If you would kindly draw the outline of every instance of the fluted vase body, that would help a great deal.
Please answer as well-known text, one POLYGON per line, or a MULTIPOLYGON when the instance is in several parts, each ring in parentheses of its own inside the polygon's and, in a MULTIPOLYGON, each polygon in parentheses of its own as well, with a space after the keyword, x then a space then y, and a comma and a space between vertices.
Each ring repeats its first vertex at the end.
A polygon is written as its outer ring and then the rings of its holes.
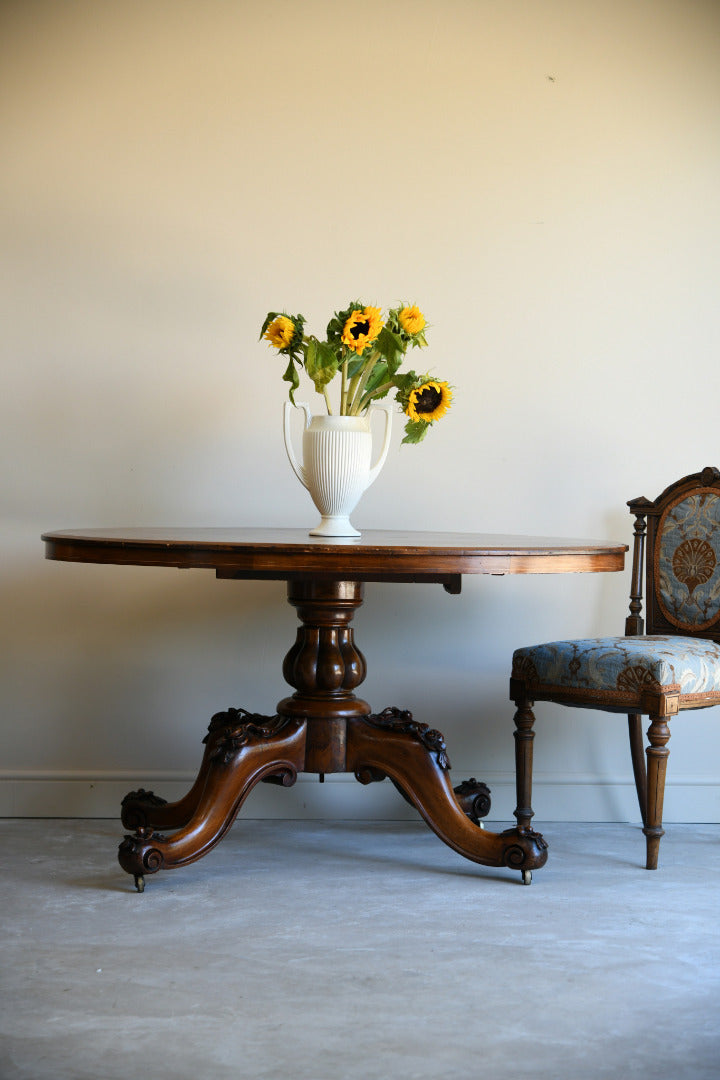
POLYGON ((378 461, 372 466, 372 435, 369 415, 357 416, 311 415, 308 405, 299 402, 297 407, 305 411, 305 424, 302 440, 302 465, 295 458, 290 431, 290 418, 293 406, 286 402, 284 429, 286 450, 291 464, 297 476, 309 492, 322 518, 309 535, 334 537, 359 536, 360 532, 350 523, 350 516, 363 494, 376 478, 386 458, 390 440, 391 414, 389 408, 382 408, 385 418, 385 430, 383 444, 378 461))

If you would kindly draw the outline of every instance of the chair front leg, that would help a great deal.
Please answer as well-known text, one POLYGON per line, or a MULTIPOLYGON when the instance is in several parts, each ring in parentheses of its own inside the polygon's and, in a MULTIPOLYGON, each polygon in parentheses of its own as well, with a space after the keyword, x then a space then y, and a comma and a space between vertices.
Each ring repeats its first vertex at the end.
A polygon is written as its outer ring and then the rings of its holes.
POLYGON ((649 742, 647 749, 647 800, 645 824, 643 831, 647 839, 647 854, 646 869, 657 869, 660 840, 664 833, 662 822, 666 771, 669 752, 667 745, 670 737, 670 730, 665 717, 650 715, 651 722, 647 734, 649 742))
POLYGON ((515 714, 515 756, 517 805, 514 815, 517 820, 519 830, 530 829, 534 814, 532 808, 532 784, 534 725, 535 719, 532 707, 534 701, 521 692, 515 699, 517 710, 515 714))

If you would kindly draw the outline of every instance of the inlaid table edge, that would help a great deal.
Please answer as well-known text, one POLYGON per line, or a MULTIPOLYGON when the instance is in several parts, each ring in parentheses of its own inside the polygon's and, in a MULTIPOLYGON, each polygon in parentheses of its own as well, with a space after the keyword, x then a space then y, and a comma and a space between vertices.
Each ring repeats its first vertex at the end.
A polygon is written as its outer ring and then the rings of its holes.
POLYGON ((495 534, 370 531, 357 540, 312 538, 300 530, 131 528, 67 530, 42 533, 48 560, 214 569, 219 577, 283 579, 308 575, 363 580, 447 581, 463 574, 511 574, 589 572, 611 572, 623 569, 627 545, 618 542, 495 534))

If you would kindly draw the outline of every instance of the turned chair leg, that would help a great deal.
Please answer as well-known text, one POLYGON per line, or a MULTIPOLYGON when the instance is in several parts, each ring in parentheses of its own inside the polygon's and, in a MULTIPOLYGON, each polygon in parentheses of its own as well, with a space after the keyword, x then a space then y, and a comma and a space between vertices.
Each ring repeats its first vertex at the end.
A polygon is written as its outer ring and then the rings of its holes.
POLYGON ((662 825, 664 794, 667 760, 669 753, 667 746, 670 736, 670 729, 664 717, 650 716, 651 723, 647 733, 649 743, 647 750, 647 800, 644 832, 647 839, 647 856, 646 869, 657 869, 660 840, 664 833, 662 825))
POLYGON ((519 830, 530 829, 534 814, 532 808, 532 784, 534 725, 535 719, 532 707, 534 701, 526 697, 518 697, 515 702, 517 709, 515 716, 515 755, 517 806, 514 812, 519 830))

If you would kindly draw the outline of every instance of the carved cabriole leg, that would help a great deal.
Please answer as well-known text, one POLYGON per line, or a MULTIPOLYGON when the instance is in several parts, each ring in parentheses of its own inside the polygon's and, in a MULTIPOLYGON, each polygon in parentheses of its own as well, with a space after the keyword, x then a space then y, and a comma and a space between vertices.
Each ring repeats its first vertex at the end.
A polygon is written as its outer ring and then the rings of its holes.
POLYGON ((664 833, 662 825, 664 794, 667 760, 669 753, 667 746, 670 736, 670 730, 665 718, 651 715, 651 722, 647 734, 649 742, 647 749, 647 812, 644 830, 647 840, 647 854, 646 869, 657 869, 660 840, 664 833))
POLYGON ((248 714, 241 710, 230 709, 214 718, 206 740, 207 746, 203 763, 205 781, 190 819, 176 832, 169 836, 156 833, 153 827, 139 827, 134 836, 126 836, 120 847, 118 855, 121 866, 136 879, 139 889, 146 874, 187 864, 200 858, 215 846, 231 825, 245 799, 256 783, 268 776, 282 776, 286 786, 292 784, 303 765, 305 745, 305 726, 302 720, 283 717, 261 717, 248 714))
POLYGON ((413 721, 409 713, 391 709, 379 714, 349 722, 347 749, 349 767, 360 781, 366 783, 386 775, 404 792, 436 835, 455 851, 472 861, 491 866, 507 866, 524 872, 543 866, 547 857, 547 846, 541 836, 531 830, 512 829, 499 834, 484 830, 470 820, 452 789, 444 740, 440 733, 413 721))
POLYGON ((520 832, 530 829, 532 819, 534 815, 532 808, 532 786, 534 727, 535 718, 532 708, 533 700, 523 694, 516 697, 515 730, 514 735, 515 745, 516 783, 517 805, 514 815, 517 821, 520 832))

